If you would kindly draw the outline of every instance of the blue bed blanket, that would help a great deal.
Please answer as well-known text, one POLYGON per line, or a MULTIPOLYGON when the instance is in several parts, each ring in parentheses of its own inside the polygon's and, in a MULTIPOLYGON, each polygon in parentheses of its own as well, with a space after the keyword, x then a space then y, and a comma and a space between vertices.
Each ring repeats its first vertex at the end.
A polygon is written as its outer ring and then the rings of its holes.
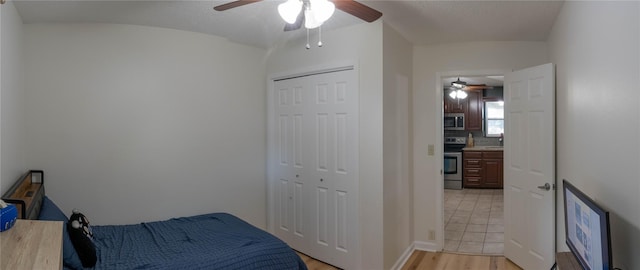
POLYGON ((259 229, 232 215, 223 213, 210 214, 132 225, 102 226, 92 226, 98 260, 94 269, 176 269, 180 270, 195 269, 306 269, 305 264, 295 252, 285 243, 269 233, 259 229))

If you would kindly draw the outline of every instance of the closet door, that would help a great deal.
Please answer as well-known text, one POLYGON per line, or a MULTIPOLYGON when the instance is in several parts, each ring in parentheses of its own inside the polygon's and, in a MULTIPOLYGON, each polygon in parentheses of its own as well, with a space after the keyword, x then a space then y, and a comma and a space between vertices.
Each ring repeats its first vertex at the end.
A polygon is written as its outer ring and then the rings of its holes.
POLYGON ((294 248, 315 258, 342 268, 354 268, 356 261, 357 234, 358 128, 358 96, 357 73, 353 70, 327 73, 280 81, 276 82, 276 107, 277 127, 271 130, 276 130, 279 146, 271 149, 279 149, 280 159, 272 172, 277 180, 276 197, 276 234, 286 241, 294 248))
POLYGON ((307 82, 301 78, 279 81, 275 82, 275 121, 271 121, 277 126, 271 130, 275 130, 277 142, 275 153, 268 155, 276 160, 271 179, 275 179, 274 197, 275 209, 274 213, 275 229, 275 234, 294 248, 304 253, 310 253, 309 242, 311 216, 308 214, 309 204, 309 192, 308 181, 311 159, 310 135, 312 131, 309 127, 309 123, 312 118, 310 108, 311 106, 307 82))

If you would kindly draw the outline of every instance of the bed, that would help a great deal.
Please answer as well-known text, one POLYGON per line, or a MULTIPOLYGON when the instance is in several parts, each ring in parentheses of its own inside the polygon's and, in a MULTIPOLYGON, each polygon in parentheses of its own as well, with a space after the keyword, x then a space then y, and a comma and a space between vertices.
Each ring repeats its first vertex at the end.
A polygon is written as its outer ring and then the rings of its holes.
MULTIPOLYGON (((91 242, 95 250, 95 266, 88 269, 307 269, 305 264, 295 252, 285 243, 274 236, 230 214, 224 213, 213 213, 196 216, 175 218, 168 220, 127 225, 90 226, 91 242)), ((3 200, 18 205, 20 218, 48 220, 59 220, 71 225, 70 219, 75 220, 75 213, 68 218, 44 192, 44 171, 29 171, 4 194, 3 200)), ((79 248, 73 237, 74 226, 66 225, 63 234, 63 261, 65 269, 83 269, 83 257, 87 250, 79 248)))

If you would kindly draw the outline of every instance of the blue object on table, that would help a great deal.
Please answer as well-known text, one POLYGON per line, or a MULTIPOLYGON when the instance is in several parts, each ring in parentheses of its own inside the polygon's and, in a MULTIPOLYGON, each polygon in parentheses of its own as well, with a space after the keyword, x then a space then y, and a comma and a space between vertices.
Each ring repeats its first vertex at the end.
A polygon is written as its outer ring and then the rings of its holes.
POLYGON ((15 206, 15 205, 10 204, 6 207, 0 209, 0 232, 5 231, 9 229, 14 225, 17 218, 17 210, 15 206))

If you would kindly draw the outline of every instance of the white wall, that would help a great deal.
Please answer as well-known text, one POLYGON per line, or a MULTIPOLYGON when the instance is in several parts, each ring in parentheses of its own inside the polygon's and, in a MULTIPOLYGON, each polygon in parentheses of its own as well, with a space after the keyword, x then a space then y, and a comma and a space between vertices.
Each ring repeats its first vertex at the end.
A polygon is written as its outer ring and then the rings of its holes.
POLYGON ((412 45, 390 26, 384 23, 383 32, 383 61, 384 65, 383 116, 383 162, 384 176, 383 184, 384 218, 383 224, 384 230, 384 269, 390 269, 413 242, 412 192, 411 163, 411 134, 410 130, 411 122, 411 101, 412 55, 412 45))
POLYGON ((25 153, 23 147, 25 143, 24 137, 25 133, 24 98, 23 54, 23 27, 22 20, 15 8, 13 2, 9 1, 0 7, 1 17, 0 44, 0 75, 0 114, 1 118, 0 133, 0 194, 4 194, 19 177, 26 172, 25 153))
POLYGON ((382 147, 382 72, 382 22, 365 23, 336 30, 323 32, 323 47, 319 48, 315 46, 308 50, 304 49, 305 40, 301 39, 289 40, 277 46, 272 52, 268 59, 267 66, 267 74, 274 75, 294 74, 315 69, 339 66, 346 64, 356 64, 359 75, 359 104, 360 108, 359 167, 359 234, 362 257, 361 265, 356 269, 381 269, 383 264, 383 240, 381 232, 383 231, 382 171, 383 166, 382 147))
MULTIPOLYGON (((579 2, 567 1, 564 6, 552 30, 549 41, 551 60, 556 64, 557 80, 557 154, 558 180, 567 179, 605 208, 611 211, 611 226, 614 266, 624 269, 640 269, 640 258, 638 254, 640 247, 640 173, 640 111, 638 107, 640 103, 640 5, 637 1, 623 2, 579 2)), ((559 250, 566 250, 562 196, 559 191, 557 210, 557 242, 559 250)))
POLYGON ((414 162, 413 166, 414 214, 414 237, 416 241, 424 241, 434 245, 438 241, 442 246, 444 234, 439 232, 434 241, 427 238, 430 230, 437 232, 442 213, 438 209, 438 200, 442 201, 442 177, 440 173, 442 166, 442 105, 443 101, 441 87, 437 85, 437 74, 449 74, 454 75, 458 72, 464 74, 482 73, 488 70, 515 70, 547 63, 548 59, 547 45, 543 42, 475 42, 471 43, 444 44, 433 46, 414 46, 413 63, 413 114, 414 162), (436 150, 434 156, 427 156, 428 145, 434 145, 436 150))
POLYGON ((27 100, 28 163, 30 167, 44 170, 48 194, 68 213, 74 208, 81 208, 95 224, 125 224, 220 211, 230 212, 259 227, 266 226, 265 141, 265 50, 235 44, 215 36, 167 29, 127 25, 91 24, 25 24, 25 65, 27 100))

